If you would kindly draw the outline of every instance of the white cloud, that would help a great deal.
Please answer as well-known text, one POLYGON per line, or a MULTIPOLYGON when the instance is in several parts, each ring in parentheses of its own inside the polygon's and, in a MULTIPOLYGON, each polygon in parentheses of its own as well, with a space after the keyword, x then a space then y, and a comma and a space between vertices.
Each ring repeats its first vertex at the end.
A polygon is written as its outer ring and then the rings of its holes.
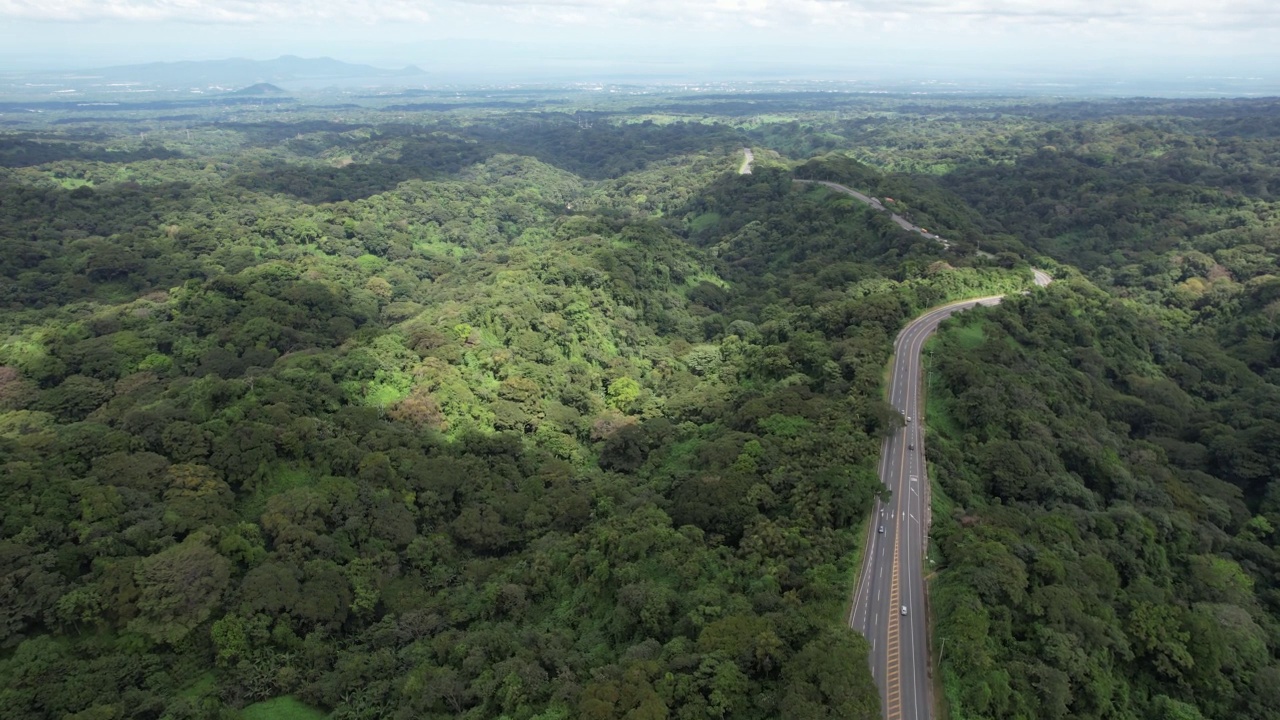
POLYGON ((449 7, 482 16, 486 14, 518 21, 556 24, 665 23, 738 23, 758 27, 801 27, 818 23, 855 27, 905 22, 960 27, 986 24, 1000 26, 1125 26, 1137 29, 1171 25, 1190 28, 1247 29, 1280 26, 1280 5, 1269 0, 0 0, 0 18, 48 21, 168 21, 198 23, 243 23, 356 21, 370 23, 426 23, 436 7, 449 7))
MULTIPOLYGON (((704 56, 722 63, 796 63, 801 56, 815 63, 948 66, 962 62, 1003 68, 1056 67, 1089 64, 1106 69, 1119 59, 1158 69, 1208 60, 1256 74, 1280 65, 1273 35, 1280 26, 1280 4, 1272 0, 0 0, 0 53, 83 54, 88 47, 115 54, 216 57, 232 53, 272 56, 279 53, 416 59, 430 54, 431 43, 441 40, 479 40, 497 43, 492 55, 515 57, 522 42, 584 54, 583 46, 598 45, 600 57, 622 54, 680 65, 704 56), (233 25, 213 32, 208 25, 233 25)), ((528 65, 546 53, 526 51, 528 65)))
POLYGON ((413 0, 0 0, 0 17, 27 20, 62 21, 171 21, 197 23, 252 23, 350 21, 373 22, 427 22, 430 18, 426 3, 413 0))
POLYGON ((740 20, 754 24, 763 21, 771 25, 793 25, 813 22, 872 23, 907 20, 924 23, 994 23, 1002 25, 1124 25, 1136 28, 1169 25, 1221 28, 1271 26, 1280 25, 1280 5, 1268 0, 658 0, 632 2, 628 0, 450 0, 458 5, 494 8, 518 16, 549 18, 573 6, 575 16, 593 16, 600 20, 663 19, 673 22, 696 20, 740 20))

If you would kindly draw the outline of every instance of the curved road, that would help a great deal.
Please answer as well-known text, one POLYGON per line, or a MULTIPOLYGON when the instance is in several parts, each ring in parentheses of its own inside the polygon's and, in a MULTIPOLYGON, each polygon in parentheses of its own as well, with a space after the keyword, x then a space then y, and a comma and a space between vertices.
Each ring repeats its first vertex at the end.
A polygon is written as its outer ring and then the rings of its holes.
MULTIPOLYGON (((996 305, 1004 298, 998 295, 955 302, 927 311, 907 325, 897 336, 889 392, 890 403, 907 419, 905 425, 883 442, 880 479, 892 496, 888 502, 877 501, 848 621, 850 627, 861 631, 870 641, 872 672, 880 691, 886 720, 928 720, 932 715, 931 661, 924 582, 924 564, 930 521, 930 502, 920 423, 924 404, 920 353, 926 340, 948 316, 978 305, 996 305)), ((878 199, 834 182, 795 179, 799 183, 816 183, 850 196, 882 212, 890 212, 878 199)), ((949 242, 891 212, 891 219, 902 228, 936 240, 949 250, 949 242)), ((1049 273, 1033 268, 1035 285, 1043 287, 1053 281, 1049 273)))
POLYGON ((881 212, 889 212, 893 222, 905 230, 918 233, 927 238, 937 240, 944 248, 948 249, 952 246, 949 241, 914 224, 885 207, 878 198, 868 196, 862 193, 840 184, 828 181, 793 179, 793 182, 819 184, 836 191, 853 197, 881 212))
MULTIPOLYGON (((872 673, 880 689, 886 720, 926 720, 932 716, 930 646, 924 583, 924 564, 930 520, 930 502, 921 428, 924 392, 921 353, 924 343, 947 317, 978 305, 997 305, 1004 296, 990 296, 951 303, 928 311, 909 323, 896 338, 888 400, 906 419, 905 425, 883 442, 880 479, 892 493, 889 502, 876 502, 863 561, 849 617, 849 626, 862 632, 871 644, 872 673)), ((1033 270, 1037 286, 1047 286, 1052 278, 1043 271, 1033 270)))
POLYGON ((924 402, 919 350, 942 321, 956 312, 981 304, 997 304, 1001 295, 949 304, 925 313, 903 329, 896 340, 889 396, 890 401, 909 421, 883 443, 880 479, 891 492, 891 500, 876 503, 863 564, 849 620, 850 626, 864 634, 870 642, 872 673, 881 691, 882 706, 887 720, 918 720, 932 716, 929 641, 922 568, 927 540, 929 499, 919 415, 924 402))

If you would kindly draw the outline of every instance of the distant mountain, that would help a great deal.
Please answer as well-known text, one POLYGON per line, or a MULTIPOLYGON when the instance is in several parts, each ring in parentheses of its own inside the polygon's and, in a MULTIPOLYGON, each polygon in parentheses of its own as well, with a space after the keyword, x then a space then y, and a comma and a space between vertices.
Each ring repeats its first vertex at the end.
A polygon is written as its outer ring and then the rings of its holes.
POLYGON ((310 85, 318 81, 364 80, 381 78, 406 80, 427 74, 421 69, 412 65, 397 69, 385 69, 367 65, 347 63, 331 58, 304 58, 287 55, 271 60, 254 60, 242 58, 208 61, 159 62, 136 65, 115 66, 84 71, 99 80, 114 83, 138 83, 150 85, 204 87, 212 86, 241 87, 262 84, 301 82, 310 85))
POLYGON ((248 87, 229 93, 230 95, 245 96, 261 96, 282 95, 286 94, 286 91, 275 85, 268 83, 257 83, 248 87))

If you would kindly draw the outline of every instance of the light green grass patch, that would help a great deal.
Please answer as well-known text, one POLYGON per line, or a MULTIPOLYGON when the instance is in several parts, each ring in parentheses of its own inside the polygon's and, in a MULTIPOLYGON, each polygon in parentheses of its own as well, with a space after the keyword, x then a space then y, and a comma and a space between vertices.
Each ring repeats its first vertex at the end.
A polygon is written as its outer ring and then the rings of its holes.
POLYGON ((947 334, 958 342, 963 350, 973 350, 981 346, 986 341, 984 323, 979 320, 964 325, 947 328, 947 334))
POLYGON ((81 178, 69 178, 56 178, 59 184, 62 188, 70 190, 85 186, 92 187, 94 186, 93 181, 81 178))
POLYGON ((181 697, 191 699, 196 699, 206 695, 211 694, 216 690, 216 680, 213 672, 206 672, 198 677, 189 685, 177 693, 181 697))
POLYGON ((658 114, 645 114, 628 117, 623 123, 626 124, 641 124, 645 122, 651 122, 656 125, 668 125, 686 121, 688 116, 682 115, 658 114))
POLYGON ((284 696, 248 705, 242 712, 244 720, 322 720, 328 716, 326 713, 306 705, 291 696, 284 696))
POLYGON ((408 390, 395 384, 373 381, 367 387, 364 400, 366 405, 374 407, 387 407, 398 402, 406 397, 408 390))
POLYGON ((731 287, 729 283, 715 274, 705 273, 696 273, 687 277, 685 283, 686 287, 695 287, 704 282, 714 285, 723 289, 731 287))
MULTIPOLYGON (((863 515, 857 523, 849 531, 855 542, 854 546, 841 562, 844 578, 843 587, 856 590, 861 579, 860 574, 865 560, 864 556, 867 548, 867 539, 872 519, 869 515, 863 515)), ((852 595, 846 593, 845 597, 840 599, 843 605, 841 617, 846 620, 850 617, 852 609, 852 595)), ((828 612, 826 616, 830 617, 834 613, 828 612)))
MULTIPOLYGON (((951 415, 947 404, 941 397, 942 384, 940 378, 926 370, 926 376, 928 384, 926 391, 926 405, 925 416, 926 432, 931 434, 935 433, 949 437, 957 437, 960 433, 960 429, 951 415)), ((925 344, 925 355, 928 359, 932 349, 936 347, 938 342, 937 338, 932 338, 925 344)))
POLYGON ((697 216, 690 221, 690 230, 695 233, 704 231, 714 227, 719 224, 721 217, 718 213, 712 212, 708 212, 697 216))
POLYGON ((281 493, 294 488, 312 484, 313 475, 305 469, 295 467, 277 466, 268 476, 262 490, 263 496, 269 496, 281 493))
POLYGON ((763 113, 758 115, 752 116, 749 120, 736 123, 740 127, 752 127, 767 124, 789 123, 797 120, 797 116, 769 113, 763 113))

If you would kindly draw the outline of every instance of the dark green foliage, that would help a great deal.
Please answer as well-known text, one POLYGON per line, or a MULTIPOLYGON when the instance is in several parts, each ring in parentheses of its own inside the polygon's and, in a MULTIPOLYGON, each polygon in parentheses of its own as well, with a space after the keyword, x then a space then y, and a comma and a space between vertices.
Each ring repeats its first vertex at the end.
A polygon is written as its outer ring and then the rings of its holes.
POLYGON ((650 120, 637 123, 617 121, 591 113, 576 116, 548 115, 535 120, 515 119, 469 128, 469 135, 513 153, 535 157, 544 162, 591 179, 614 178, 643 169, 650 163, 668 158, 703 152, 709 149, 735 150, 744 144, 744 137, 726 125, 691 122, 656 124, 650 120))
POLYGON ((399 183, 412 178, 429 179, 444 177, 490 157, 494 152, 489 146, 441 134, 431 134, 409 127, 391 127, 378 129, 361 142, 354 142, 348 134, 335 132, 299 136, 285 145, 294 151, 308 156, 348 148, 355 154, 368 158, 368 162, 341 161, 336 167, 310 167, 285 163, 241 177, 238 182, 245 187, 260 191, 286 194, 313 203, 356 200, 394 189, 399 183))
POLYGON ((880 714, 862 638, 837 628, 851 583, 858 522, 882 488, 875 477, 880 439, 903 420, 879 398, 894 333, 919 311, 947 300, 1024 289, 1028 247, 1063 265, 1054 288, 955 324, 934 349, 930 457, 940 489, 934 514, 935 610, 952 717, 1267 717, 1277 702, 1276 474, 1280 464, 1273 120, 1266 104, 936 102, 928 106, 801 94, 681 99, 687 111, 720 108, 738 123, 584 113, 479 111, 387 125, 376 111, 350 111, 364 120, 193 124, 194 141, 137 141, 134 129, 12 135, 0 180, 0 475, 0 707, 14 717, 210 717, 286 695, 340 717, 857 718, 880 714), (792 177, 835 180, 874 195, 954 243, 950 250, 839 194, 792 177), (745 143, 757 147, 754 174, 735 174, 745 143), (752 117, 765 107, 796 113, 784 123, 752 117))
POLYGON ((797 187, 776 167, 742 179, 724 167, 740 141, 725 125, 596 124, 589 129, 528 127, 510 118, 449 132, 394 126, 230 125, 243 147, 195 162, 128 166, 143 182, 114 180, 93 163, 72 159, 0 181, 0 296, 8 309, 0 352, 0 509, 0 704, 11 716, 208 717, 281 695, 345 716, 549 718, 637 713, 672 717, 871 717, 879 710, 861 639, 837 627, 850 578, 857 523, 881 489, 874 470, 887 416, 876 392, 893 333, 916 310, 954 296, 1025 286, 1026 273, 942 263, 939 249, 883 227, 834 196, 797 187), (616 180, 589 184, 566 169, 616 180))
POLYGON ((155 159, 170 159, 182 157, 180 153, 160 147, 151 147, 126 151, 101 149, 90 143, 76 142, 73 138, 47 137, 36 134, 15 134, 0 137, 0 167, 26 167, 66 160, 93 161, 115 163, 127 163, 155 159))
POLYGON ((1268 310, 1272 280, 1266 276, 1228 291, 1233 300, 1205 298, 1188 313, 1176 287, 1148 293, 1160 303, 1142 304, 1106 295, 1082 279, 1059 281, 1043 296, 1018 300, 959 322, 934 345, 933 392, 946 429, 928 445, 936 477, 948 499, 935 517, 934 532, 944 565, 935 590, 939 636, 947 638, 945 680, 954 711, 968 717, 1044 716, 1107 717, 1120 705, 1146 717, 1271 718, 1259 679, 1272 676, 1280 634, 1277 613, 1274 482, 1280 463, 1280 387, 1275 386, 1274 356, 1256 350, 1274 339, 1268 310))

